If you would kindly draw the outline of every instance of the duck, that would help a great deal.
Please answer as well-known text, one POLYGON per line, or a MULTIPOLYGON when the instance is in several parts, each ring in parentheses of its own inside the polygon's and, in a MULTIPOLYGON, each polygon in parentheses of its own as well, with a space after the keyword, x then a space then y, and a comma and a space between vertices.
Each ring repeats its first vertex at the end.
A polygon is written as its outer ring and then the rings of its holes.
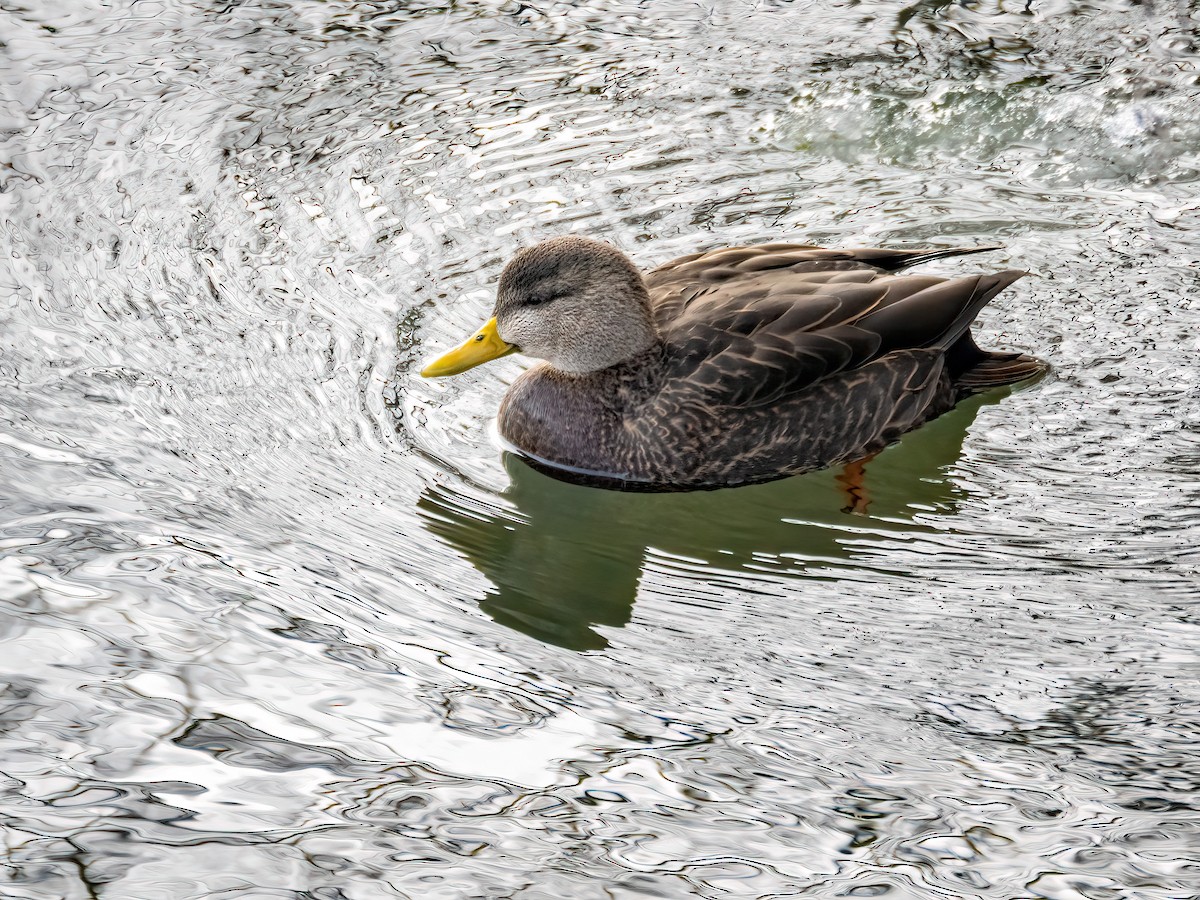
POLYGON ((713 489, 765 481, 869 458, 907 432, 948 411, 969 395, 1038 378, 1049 369, 1044 361, 1023 353, 980 349, 970 328, 982 308, 1026 272, 1014 269, 955 277, 905 273, 916 264, 1000 248, 976 247, 945 249, 826 248, 805 243, 767 243, 703 251, 677 258, 644 273, 619 249, 601 241, 573 235, 551 238, 518 251, 500 273, 492 316, 476 333, 420 370, 423 377, 453 376, 514 352, 541 360, 514 380, 500 404, 497 430, 504 441, 538 468, 605 486, 637 490, 713 489))

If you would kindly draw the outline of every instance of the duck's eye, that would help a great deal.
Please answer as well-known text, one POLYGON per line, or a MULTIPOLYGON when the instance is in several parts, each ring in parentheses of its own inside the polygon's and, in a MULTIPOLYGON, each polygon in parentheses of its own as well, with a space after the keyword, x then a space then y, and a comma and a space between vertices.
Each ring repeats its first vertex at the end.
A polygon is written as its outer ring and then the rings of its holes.
POLYGON ((526 301, 526 306, 540 306, 569 295, 569 290, 549 290, 531 293, 526 301))

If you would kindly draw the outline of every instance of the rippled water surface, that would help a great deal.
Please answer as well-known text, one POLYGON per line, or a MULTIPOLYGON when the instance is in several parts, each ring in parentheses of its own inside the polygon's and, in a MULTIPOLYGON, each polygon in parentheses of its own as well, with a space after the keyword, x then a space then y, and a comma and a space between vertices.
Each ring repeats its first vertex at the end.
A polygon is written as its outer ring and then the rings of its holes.
POLYGON ((0 894, 7 898, 372 898, 892 897, 1189 899, 1200 895, 1200 114, 1200 7, 1180 2, 893 3, 201 0, 17 1, 0 10, 0 599, 4 642, 0 665, 0 894), (449 381, 420 381, 415 367, 483 319, 500 266, 522 244, 571 231, 611 240, 648 266, 700 248, 779 238, 845 245, 1005 243, 1006 251, 930 267, 944 272, 1017 265, 1032 272, 983 313, 980 339, 1050 359, 1056 371, 1036 386, 968 403, 872 460, 857 500, 838 471, 716 493, 628 495, 557 483, 502 454, 491 425, 500 396, 524 363, 516 356, 449 381))

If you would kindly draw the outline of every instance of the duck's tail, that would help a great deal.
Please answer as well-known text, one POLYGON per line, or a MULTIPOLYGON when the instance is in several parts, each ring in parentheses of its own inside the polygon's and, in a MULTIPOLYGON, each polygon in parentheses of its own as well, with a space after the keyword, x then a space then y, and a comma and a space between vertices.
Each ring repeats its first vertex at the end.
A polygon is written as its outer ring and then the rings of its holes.
POLYGON ((999 244, 973 247, 913 250, 897 250, 875 249, 856 251, 856 259, 886 271, 898 271, 913 266, 936 260, 1004 249, 999 244))
POLYGON ((993 388, 1009 385, 1043 376, 1050 368, 1046 362, 1029 355, 1013 352, 988 351, 981 348, 974 342, 971 332, 967 330, 946 350, 947 365, 953 381, 961 395, 979 393, 993 388))
POLYGON ((1034 357, 1022 353, 984 350, 975 343, 970 328, 979 312, 1001 291, 1026 274, 1019 270, 1005 270, 994 274, 977 276, 971 296, 954 322, 934 345, 944 347, 949 374, 962 396, 1016 383, 1044 375, 1050 369, 1046 363, 1034 357))

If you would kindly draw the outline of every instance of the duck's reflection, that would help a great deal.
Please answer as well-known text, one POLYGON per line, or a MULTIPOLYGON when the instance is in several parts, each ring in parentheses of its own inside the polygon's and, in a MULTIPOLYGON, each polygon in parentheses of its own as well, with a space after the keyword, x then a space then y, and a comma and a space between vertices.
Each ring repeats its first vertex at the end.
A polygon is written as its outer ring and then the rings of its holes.
POLYGON ((852 497, 845 473, 824 471, 755 486, 709 492, 654 494, 624 493, 560 482, 528 467, 518 456, 507 454, 505 464, 512 483, 501 498, 476 496, 441 485, 427 489, 417 504, 428 529, 464 555, 493 585, 481 606, 494 620, 544 641, 575 650, 601 649, 607 642, 592 626, 624 626, 629 620, 648 548, 693 560, 729 572, 779 560, 781 571, 801 569, 810 564, 830 565, 850 559, 852 550, 845 541, 871 533, 923 530, 913 516, 952 512, 959 490, 945 472, 959 457, 965 434, 981 406, 1004 395, 996 393, 966 401, 954 410, 905 437, 866 464, 862 487, 852 497))

